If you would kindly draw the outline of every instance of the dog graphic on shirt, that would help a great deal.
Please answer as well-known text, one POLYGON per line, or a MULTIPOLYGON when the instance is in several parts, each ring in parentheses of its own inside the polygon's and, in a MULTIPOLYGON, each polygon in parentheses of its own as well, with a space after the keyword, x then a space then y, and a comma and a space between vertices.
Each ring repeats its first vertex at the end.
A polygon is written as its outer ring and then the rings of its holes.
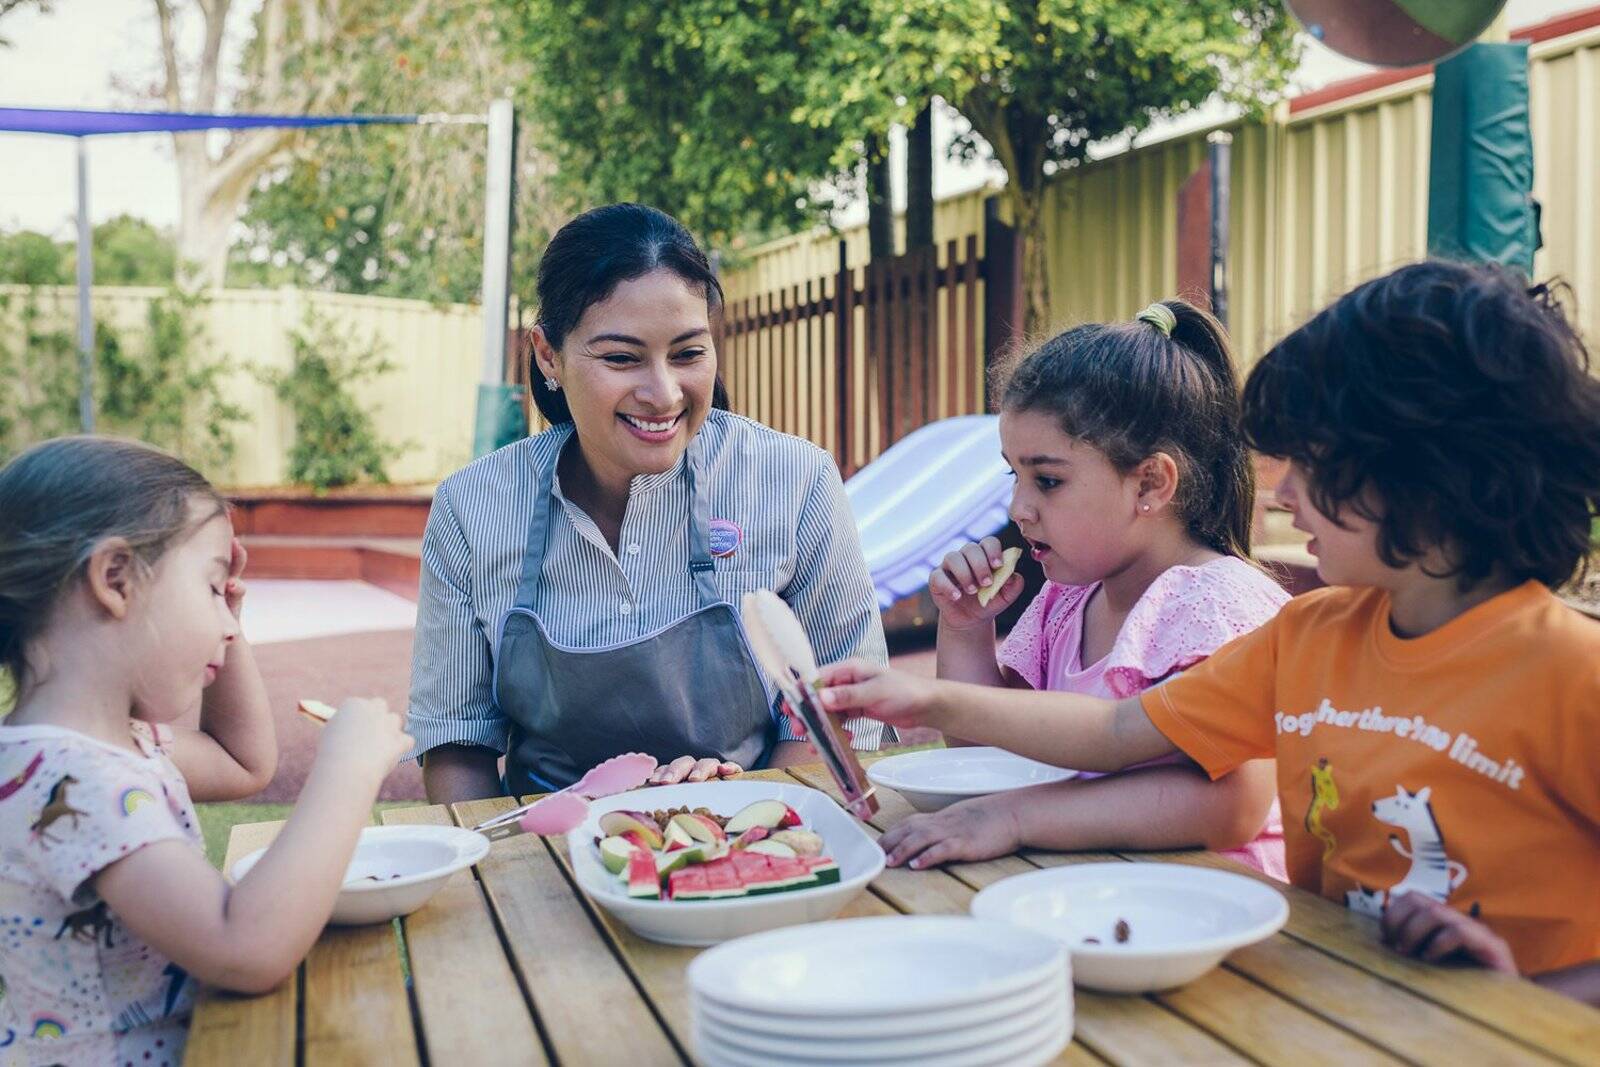
POLYGON ((1387 890, 1369 890, 1362 886, 1346 893, 1346 904, 1352 910, 1375 918, 1380 917, 1387 902, 1410 892, 1417 892, 1445 903, 1450 894, 1465 881, 1468 873, 1464 865, 1449 858, 1445 851, 1441 833, 1431 807, 1431 787, 1424 787, 1414 795, 1398 785, 1395 795, 1382 798, 1372 804, 1373 815, 1380 821, 1405 831, 1410 843, 1409 850, 1397 834, 1388 835, 1391 846, 1411 863, 1407 876, 1387 890))

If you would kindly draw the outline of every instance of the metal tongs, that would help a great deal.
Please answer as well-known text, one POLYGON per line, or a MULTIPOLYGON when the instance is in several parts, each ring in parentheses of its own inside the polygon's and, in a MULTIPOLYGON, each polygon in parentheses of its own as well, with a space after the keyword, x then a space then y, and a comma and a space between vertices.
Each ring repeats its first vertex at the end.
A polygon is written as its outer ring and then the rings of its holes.
POLYGON ((757 661, 781 692, 786 704, 805 726, 810 741, 842 793, 845 809, 863 821, 878 811, 874 788, 868 781, 840 718, 825 711, 815 685, 819 671, 808 637, 790 607, 772 590, 763 589, 743 594, 741 618, 757 661))
POLYGON ((638 753, 631 753, 611 758, 594 767, 572 785, 490 819, 472 828, 494 842, 524 833, 534 833, 547 836, 564 834, 582 824, 588 813, 590 800, 631 790, 643 786, 658 765, 654 756, 638 753))

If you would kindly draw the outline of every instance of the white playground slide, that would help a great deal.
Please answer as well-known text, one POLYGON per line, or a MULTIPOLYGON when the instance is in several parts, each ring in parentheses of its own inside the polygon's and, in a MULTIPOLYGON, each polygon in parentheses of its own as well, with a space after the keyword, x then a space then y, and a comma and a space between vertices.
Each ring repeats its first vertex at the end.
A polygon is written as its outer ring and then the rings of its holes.
POLYGON ((997 415, 972 415, 946 419, 921 428, 898 442, 848 481, 845 488, 855 516, 866 560, 882 609, 925 588, 930 574, 948 552, 964 543, 998 532, 1009 522, 1007 512, 1013 483, 1000 449, 997 415))

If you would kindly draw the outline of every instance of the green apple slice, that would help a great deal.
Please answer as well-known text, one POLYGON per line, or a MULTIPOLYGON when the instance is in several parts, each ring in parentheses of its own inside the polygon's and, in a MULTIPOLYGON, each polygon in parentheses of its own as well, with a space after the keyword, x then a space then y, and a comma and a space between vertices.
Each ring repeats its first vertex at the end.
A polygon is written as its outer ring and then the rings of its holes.
POLYGON ((599 848, 602 862, 606 869, 613 874, 622 874, 627 868, 631 854, 639 849, 633 843, 619 836, 605 837, 600 843, 599 848))

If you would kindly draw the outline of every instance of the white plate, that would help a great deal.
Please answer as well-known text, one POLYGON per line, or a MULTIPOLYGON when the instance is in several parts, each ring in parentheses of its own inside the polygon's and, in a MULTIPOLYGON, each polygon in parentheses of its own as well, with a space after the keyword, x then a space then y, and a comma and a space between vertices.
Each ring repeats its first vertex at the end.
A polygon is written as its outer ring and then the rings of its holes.
POLYGON ((867 768, 868 778, 875 784, 894 789, 919 811, 935 811, 963 799, 1073 778, 1078 772, 1034 761, 998 748, 986 747, 956 747, 925 750, 893 756, 875 762, 867 768))
MULTIPOLYGON (((361 833, 330 920, 333 925, 356 925, 384 922, 417 910, 445 885, 451 875, 478 862, 489 852, 489 841, 481 834, 458 827, 419 825, 367 827, 361 833)), ((243 878, 267 850, 261 848, 238 859, 230 872, 235 882, 243 878)))
POLYGON ((1106 992, 1135 993, 1175 988, 1194 980, 1219 964, 1229 952, 1269 937, 1283 926, 1290 912, 1286 898, 1273 887, 1244 875, 1177 864, 1115 861, 1053 868, 1007 878, 979 892, 971 906, 974 917, 1010 923, 1057 939, 1071 949, 1073 978, 1078 985, 1106 992), (1129 924, 1129 939, 1117 944, 1114 932, 1119 919, 1129 924), (1084 942, 1088 937, 1098 938, 1098 945, 1084 942))
POLYGON ((741 1024, 729 1023, 705 1009, 708 1002, 696 1002, 693 1018, 697 1047, 708 1041, 746 1054, 778 1056, 838 1062, 867 1059, 878 1060, 951 1055, 981 1049, 1025 1035, 1048 1033, 1072 1013, 1071 992, 1063 978, 1041 989, 1042 997, 1016 998, 1003 1018, 973 1026, 953 1026, 938 1017, 926 1018, 921 1030, 901 1036, 841 1037, 829 1019, 811 1023, 811 1033, 805 1037, 764 1032, 755 1021, 747 1019, 741 1024))
POLYGON ((579 886, 598 904, 641 937, 674 945, 706 946, 772 928, 832 919, 884 869, 884 852, 853 818, 824 793, 799 785, 752 780, 683 784, 637 790, 593 801, 586 821, 566 836, 579 886), (840 880, 833 884, 728 900, 680 901, 628 898, 623 882, 603 868, 594 844, 600 817, 611 810, 661 810, 676 807, 705 808, 728 817, 755 800, 779 798, 800 814, 805 826, 823 837, 825 854, 839 864, 840 880))
POLYGON ((842 920, 768 932, 717 947, 693 959, 686 971, 692 995, 716 1000, 724 1007, 783 1015, 863 1017, 964 1006, 1010 996, 1045 984, 1065 971, 1068 962, 1060 944, 1005 924, 953 916, 893 916, 842 920))
POLYGON ((886 1015, 851 1019, 832 1014, 816 1017, 775 1014, 746 1007, 733 1007, 706 996, 692 995, 693 1011, 709 1020, 770 1036, 812 1040, 823 1030, 832 1039, 878 1039, 915 1037, 933 1031, 954 1031, 988 1025, 1071 994, 1070 978, 1063 973, 1037 988, 962 1007, 921 1011, 900 1011, 886 1015))
POLYGON ((1035 1067, 1052 1062, 1070 1042, 1072 1031, 1071 1019, 1062 1019, 1040 1027, 1037 1031, 1010 1038, 987 1047, 940 1055, 884 1058, 880 1059, 853 1056, 833 1059, 765 1053, 750 1053, 720 1042, 713 1038, 695 1045, 696 1058, 707 1067, 837 1067, 841 1064, 881 1064, 887 1067, 1035 1067))

